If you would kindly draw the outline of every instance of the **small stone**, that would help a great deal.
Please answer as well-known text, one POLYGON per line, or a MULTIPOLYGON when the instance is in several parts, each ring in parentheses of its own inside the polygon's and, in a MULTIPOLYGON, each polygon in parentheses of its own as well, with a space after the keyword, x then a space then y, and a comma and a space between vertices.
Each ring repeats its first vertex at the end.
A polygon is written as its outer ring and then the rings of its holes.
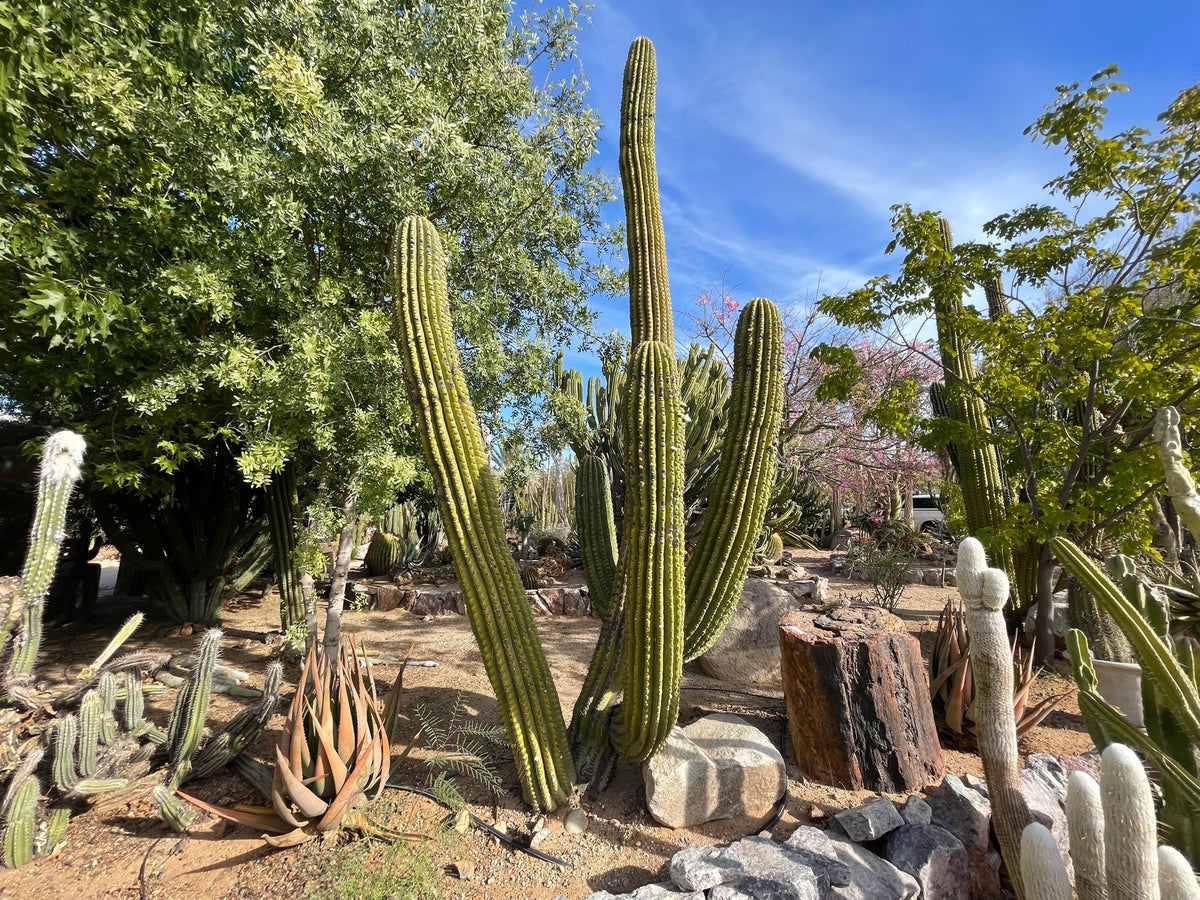
POLYGON ((946 775, 942 783, 928 796, 933 815, 933 821, 954 835, 968 849, 984 850, 988 845, 991 807, 988 799, 954 775, 946 775))
POLYGON ((536 830, 533 834, 530 840, 529 846, 531 849, 535 848, 545 841, 550 836, 550 829, 543 827, 536 830))
POLYGON ((472 863, 465 860, 459 860, 451 863, 452 874, 461 880, 466 881, 471 881, 474 877, 475 871, 472 863))
POLYGON ((799 854, 807 865, 819 874, 824 874, 832 885, 843 886, 849 884, 850 874, 849 868, 838 856, 836 847, 825 832, 811 826, 801 826, 795 830, 783 844, 799 854))
POLYGON ((702 846, 704 847, 687 847, 675 853, 670 862, 669 869, 672 882, 682 890, 691 891, 704 891, 740 877, 746 874, 743 864, 725 848, 702 846))
POLYGON ((737 882, 718 886, 707 892, 708 900, 819 900, 823 896, 815 884, 805 881, 796 882, 771 880, 753 876, 746 876, 737 882))
POLYGON ((849 866, 851 874, 849 885, 832 887, 827 897, 842 900, 913 900, 919 895, 920 886, 912 876, 900 870, 887 861, 857 844, 834 834, 833 839, 839 858, 849 866))
POLYGON ((836 814, 835 818, 845 831, 847 836, 860 843, 877 839, 905 823, 892 801, 886 798, 878 798, 859 807, 836 814))
POLYGON ((901 816, 907 825, 929 825, 932 821, 932 808, 923 798, 917 795, 909 795, 900 809, 901 816))
POLYGON ((564 831, 569 834, 581 834, 587 831, 589 823, 588 814, 581 809, 574 809, 567 814, 564 820, 564 831))

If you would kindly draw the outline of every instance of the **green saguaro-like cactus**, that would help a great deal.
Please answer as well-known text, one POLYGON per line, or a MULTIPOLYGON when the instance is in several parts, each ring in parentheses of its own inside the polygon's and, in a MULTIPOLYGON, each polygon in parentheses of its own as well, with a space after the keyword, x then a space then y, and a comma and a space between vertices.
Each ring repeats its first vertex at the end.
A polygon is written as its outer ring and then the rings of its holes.
POLYGON ((462 587, 467 614, 504 719, 526 801, 549 811, 567 798, 575 780, 560 704, 517 569, 506 544, 499 504, 480 427, 471 403, 450 321, 444 255, 435 227, 422 217, 409 217, 399 225, 394 246, 394 320, 407 386, 425 459, 437 489, 439 510, 462 587))
POLYGON ((623 684, 624 702, 616 718, 613 739, 618 752, 633 760, 645 760, 663 744, 676 721, 683 660, 684 604, 683 463, 684 427, 673 355, 666 344, 648 340, 635 347, 631 358, 625 407, 627 439, 624 446, 626 493, 621 572, 625 595, 624 612, 623 684))
POLYGON ((686 583, 685 661, 694 659, 712 647, 732 618, 768 505, 776 474, 776 441, 783 411, 783 341, 781 316, 772 302, 758 297, 741 310, 736 330, 733 382, 719 467, 694 554, 688 565, 686 583))

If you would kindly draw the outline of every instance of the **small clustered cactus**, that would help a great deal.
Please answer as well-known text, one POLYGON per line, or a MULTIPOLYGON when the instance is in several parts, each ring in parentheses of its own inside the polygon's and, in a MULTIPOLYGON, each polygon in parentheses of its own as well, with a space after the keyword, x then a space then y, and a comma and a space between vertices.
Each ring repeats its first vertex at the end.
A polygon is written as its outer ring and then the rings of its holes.
POLYGON ((65 833, 74 804, 84 798, 125 788, 149 774, 164 754, 164 772, 151 792, 165 820, 180 830, 192 820, 189 812, 174 799, 174 790, 187 779, 217 771, 250 744, 275 709, 282 670, 277 664, 268 671, 263 699, 257 708, 243 711, 203 746, 203 730, 222 633, 213 629, 205 635, 190 674, 182 684, 166 731, 145 718, 145 687, 141 672, 158 670, 167 663, 167 654, 136 652, 114 657, 143 620, 141 612, 130 618, 91 664, 84 667, 74 684, 48 695, 35 687, 33 673, 40 642, 43 602, 54 574, 69 495, 79 478, 85 445, 80 436, 61 431, 47 439, 43 454, 35 521, 20 586, 3 607, 4 637, 13 634, 12 647, 0 646, 0 657, 8 650, 7 671, 0 697, 10 709, 0 711, 0 723, 7 733, 0 749, 0 782, 7 782, 0 805, 0 842, 5 867, 23 866, 36 853, 51 852, 65 833), (28 713, 18 714, 11 707, 23 707, 28 713))

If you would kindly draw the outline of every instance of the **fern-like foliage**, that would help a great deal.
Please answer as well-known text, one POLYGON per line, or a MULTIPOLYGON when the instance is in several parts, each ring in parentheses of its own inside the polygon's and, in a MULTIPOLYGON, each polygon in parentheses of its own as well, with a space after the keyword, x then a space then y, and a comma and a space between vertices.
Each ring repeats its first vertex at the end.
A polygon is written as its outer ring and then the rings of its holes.
POLYGON ((463 776, 483 786, 496 797, 504 796, 503 785, 491 762, 491 748, 502 746, 507 742, 503 727, 479 722, 465 713, 461 692, 456 697, 448 717, 444 718, 436 711, 422 704, 417 705, 412 714, 418 728, 409 750, 421 740, 427 752, 424 761, 429 770, 427 786, 439 800, 457 811, 466 804, 454 781, 455 776, 463 776))

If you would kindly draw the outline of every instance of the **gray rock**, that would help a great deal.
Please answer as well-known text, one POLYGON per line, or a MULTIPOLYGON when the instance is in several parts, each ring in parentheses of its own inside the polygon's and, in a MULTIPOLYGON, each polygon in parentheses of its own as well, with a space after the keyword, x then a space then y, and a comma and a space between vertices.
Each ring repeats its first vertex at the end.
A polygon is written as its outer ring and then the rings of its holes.
MULTIPOLYGON (((1069 626, 1067 596, 1066 591, 1061 591, 1053 595, 1053 611, 1052 628, 1054 635, 1064 639, 1069 626)), ((1026 636, 1036 635, 1036 628, 1037 604, 1030 608, 1023 626, 1023 631, 1026 636)))
POLYGON ((796 606, 796 601, 792 594, 775 584, 761 580, 747 579, 733 618, 714 646, 699 658, 700 668, 711 677, 737 684, 781 684, 781 659, 777 624, 785 611, 796 606))
POLYGON ((705 717, 683 729, 674 728, 663 749, 643 765, 648 810, 656 820, 669 827, 685 827, 713 820, 743 816, 754 819, 765 819, 786 789, 786 772, 783 757, 764 733, 737 716, 718 714, 705 717))
POLYGON ((755 876, 745 876, 737 882, 720 885, 707 892, 708 900, 821 900, 824 896, 815 884, 807 881, 794 882, 785 882, 767 879, 755 876))
MULTIPOLYGON (((811 885, 819 892, 814 896, 824 896, 830 886, 830 879, 826 873, 828 866, 816 867, 809 865, 810 855, 794 847, 761 837, 749 837, 736 842, 728 847, 729 856, 739 862, 747 874, 757 879, 788 884, 802 891, 807 890, 806 885, 811 885)), ((727 883, 734 885, 744 883, 741 878, 727 883)), ((839 872, 839 879, 843 879, 847 873, 839 872)))
POLYGON ((849 867, 838 857, 836 848, 826 833, 820 829, 804 825, 797 828, 783 844, 802 856, 805 864, 819 874, 823 873, 832 885, 845 885, 849 883, 850 873, 849 867))
POLYGON ((670 882, 645 885, 629 893, 619 894, 613 894, 607 891, 598 891, 588 896, 585 900, 705 900, 704 891, 680 891, 670 882))
POLYGON ((990 821, 990 801, 977 791, 964 784, 956 775, 946 775, 943 781, 928 797, 932 812, 932 822, 944 828, 952 834, 967 848, 985 849, 988 845, 990 821))
POLYGON ((670 862, 669 867, 672 882, 682 890, 703 891, 744 876, 746 872, 740 860, 732 855, 727 847, 687 847, 675 853, 670 862))
POLYGON ((781 586, 797 600, 812 605, 822 605, 828 601, 829 587, 827 579, 819 576, 809 576, 789 581, 781 586))
POLYGON ((892 801, 886 798, 878 798, 856 808, 837 813, 834 817, 849 838, 860 843, 880 838, 892 830, 904 824, 904 820, 896 809, 892 801))
POLYGON ((947 587, 957 587, 957 581, 956 572, 952 569, 948 569, 944 575, 943 585, 947 587))
POLYGON ((906 582, 910 584, 922 584, 924 581, 924 574, 923 570, 917 569, 911 569, 906 576, 906 582))
POLYGON ((907 797, 899 812, 905 823, 909 825, 929 825, 932 821, 932 808, 921 796, 913 794, 907 797))
POLYGON ((1045 754, 1039 754, 1028 757, 1025 768, 1019 774, 1022 792, 1035 819, 1051 831, 1067 864, 1070 874, 1069 839, 1065 807, 1067 772, 1056 758, 1045 754))
POLYGON ((839 836, 832 836, 840 859, 847 864, 850 870, 850 882, 847 886, 832 886, 827 896, 841 900, 914 900, 919 894, 920 886, 912 876, 900 870, 887 861, 854 842, 839 836))
POLYGON ((906 825, 893 831, 885 838, 883 852, 888 861, 901 870, 914 877, 921 887, 922 897, 940 900, 968 900, 968 885, 963 876, 968 864, 968 855, 961 842, 946 830, 936 825, 906 825))
POLYGON ((926 586, 938 587, 943 586, 943 578, 944 572, 940 569, 926 569, 924 572, 924 577, 923 581, 926 586))

